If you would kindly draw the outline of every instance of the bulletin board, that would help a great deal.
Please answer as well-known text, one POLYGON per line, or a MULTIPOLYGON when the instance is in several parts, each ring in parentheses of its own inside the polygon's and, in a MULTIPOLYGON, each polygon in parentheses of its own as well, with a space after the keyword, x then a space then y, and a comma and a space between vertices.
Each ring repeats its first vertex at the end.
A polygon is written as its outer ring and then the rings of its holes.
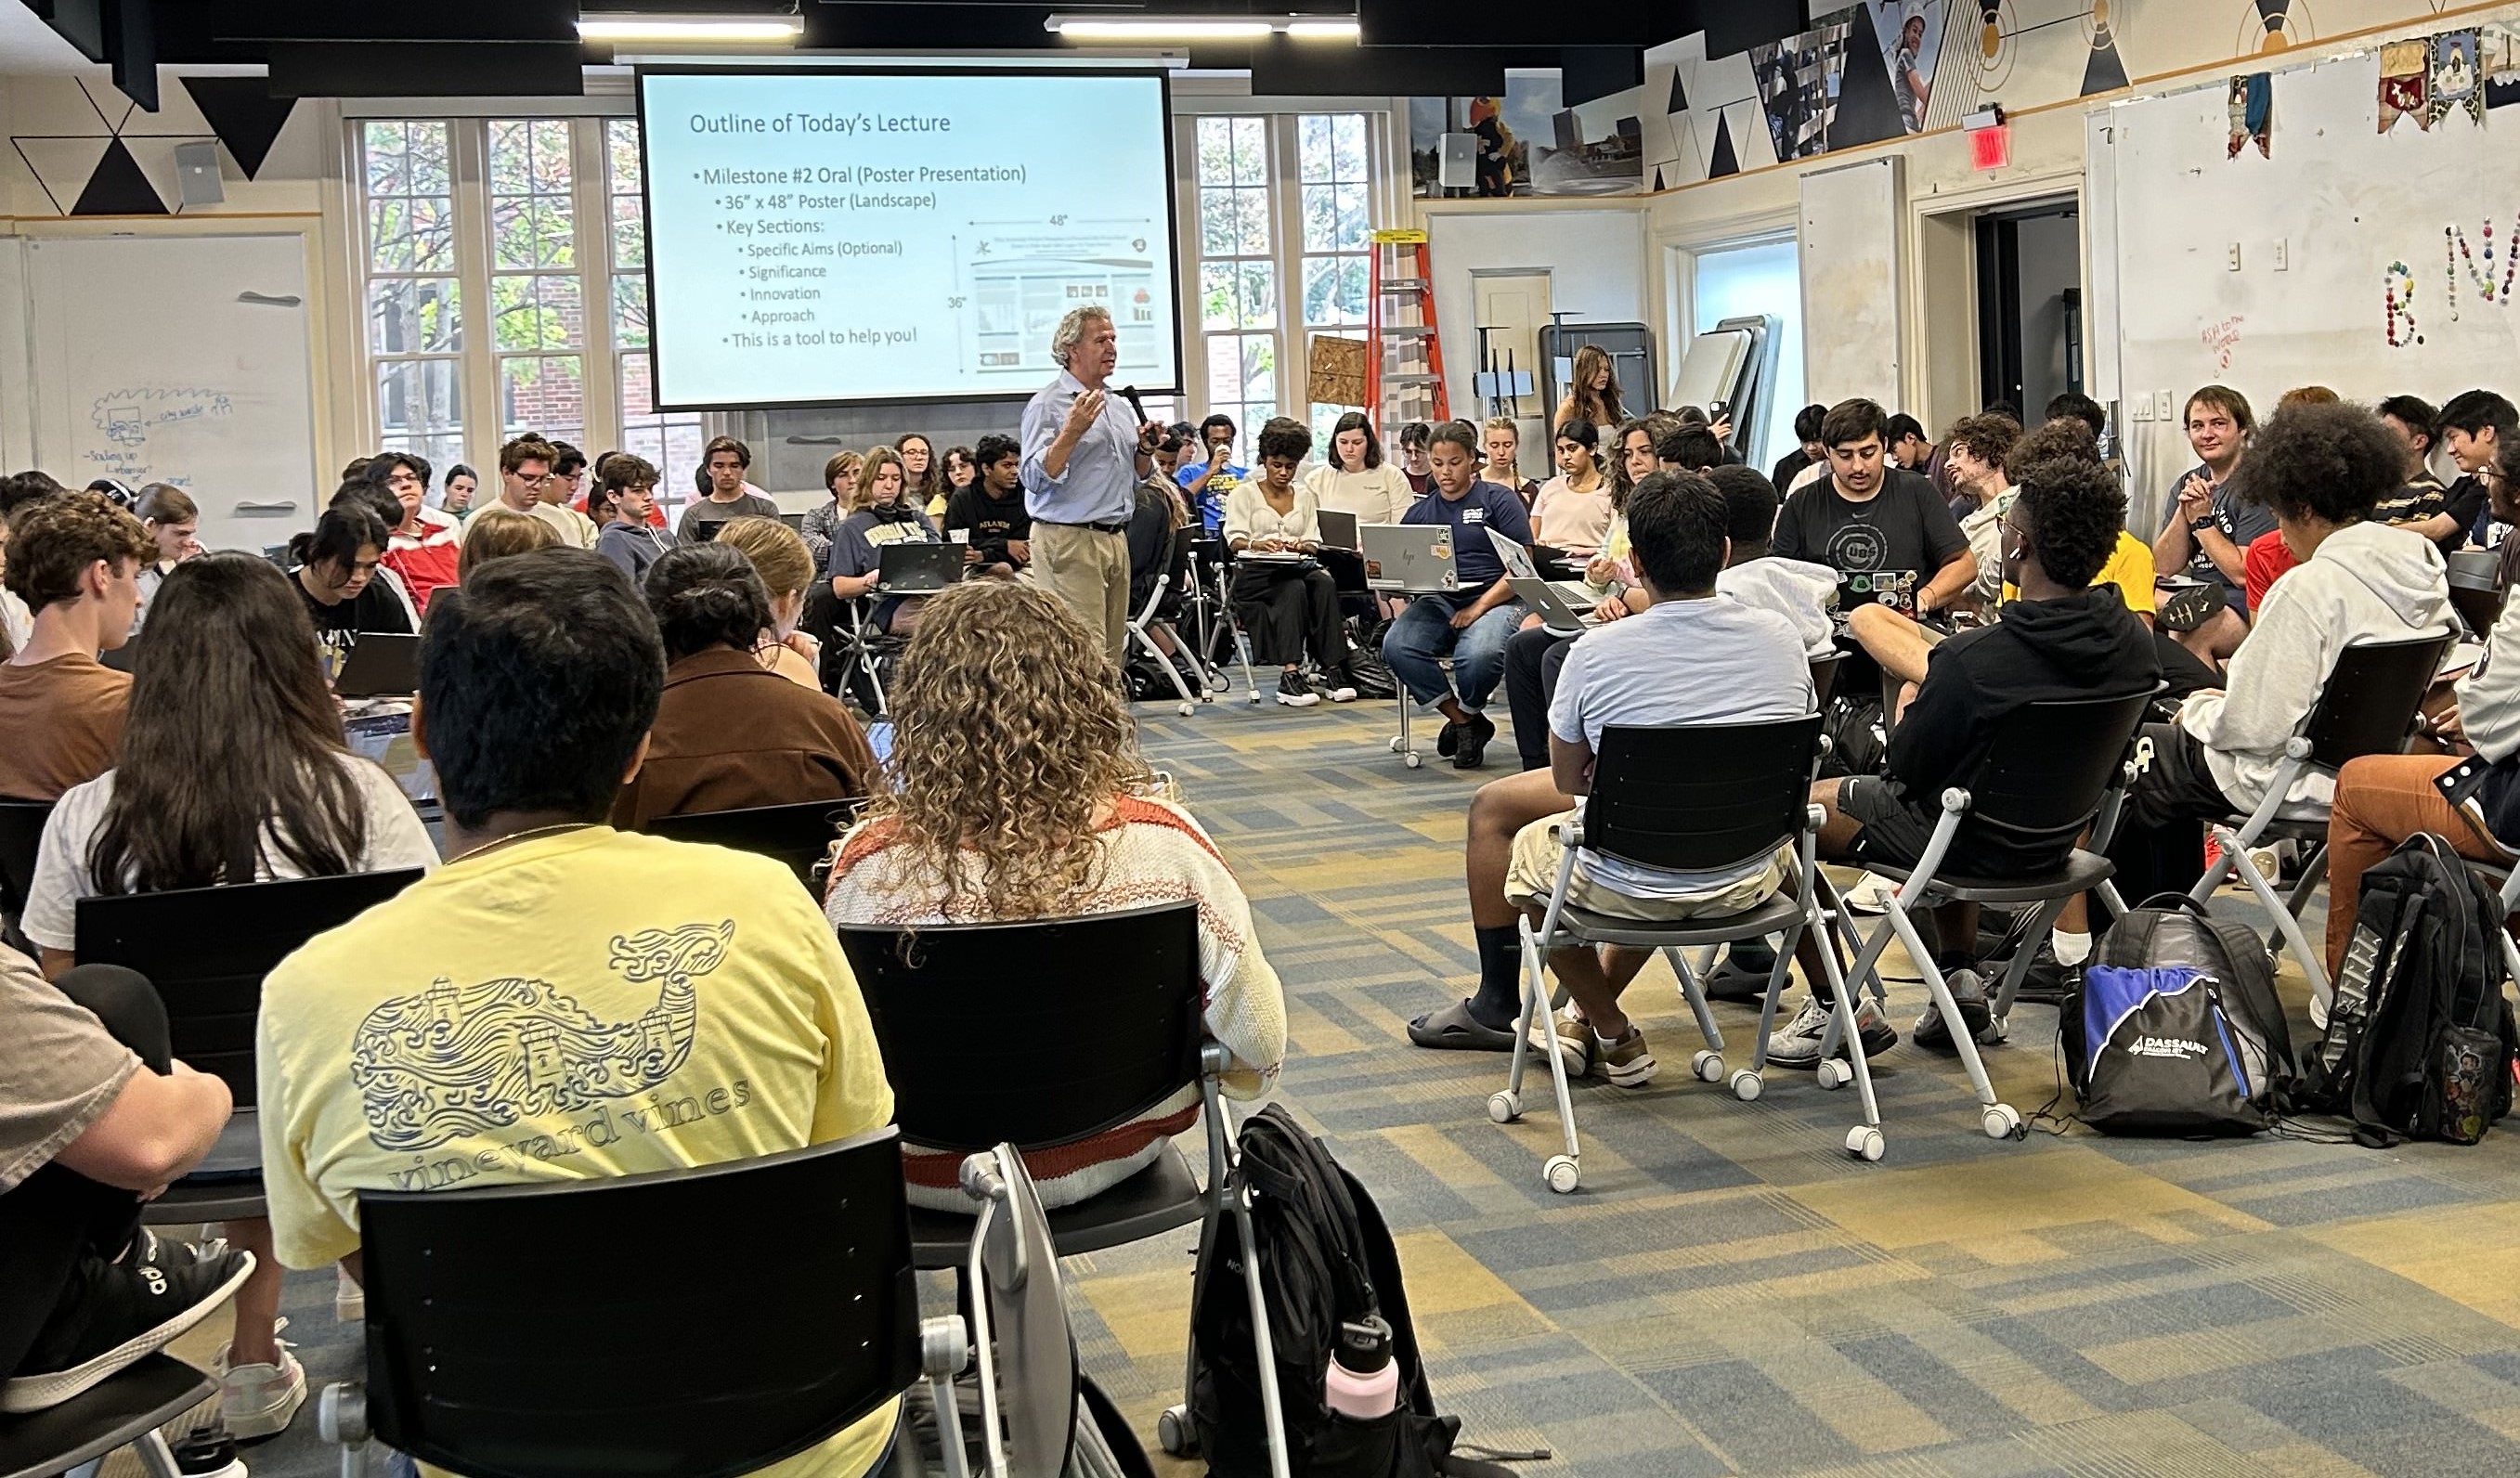
POLYGON ((2380 133, 2376 52, 2273 72, 2269 157, 2249 141, 2232 153, 2233 112, 2228 84, 2120 104, 2092 117, 2089 132, 2094 396, 2117 400, 2117 422, 2135 483, 2131 522, 2147 532, 2158 519, 2168 481, 2193 463, 2176 418, 2191 389, 2217 381, 2239 389, 2264 416, 2285 390, 2316 382, 2365 404, 2392 393, 2414 393, 2436 404, 2476 384, 2511 388, 2520 374, 2520 307, 2502 297, 2520 226, 2520 108, 2452 112, 2423 129, 2411 115, 2380 133), (2411 320, 2398 318, 2399 346, 2389 344, 2388 293, 2393 277, 2400 291, 2412 280, 2411 320), (2491 301, 2481 292, 2489 223, 2494 247, 2491 301), (2464 264, 2444 239, 2454 226, 2470 249, 2464 264), (2455 271, 2456 319, 2448 299, 2455 271))

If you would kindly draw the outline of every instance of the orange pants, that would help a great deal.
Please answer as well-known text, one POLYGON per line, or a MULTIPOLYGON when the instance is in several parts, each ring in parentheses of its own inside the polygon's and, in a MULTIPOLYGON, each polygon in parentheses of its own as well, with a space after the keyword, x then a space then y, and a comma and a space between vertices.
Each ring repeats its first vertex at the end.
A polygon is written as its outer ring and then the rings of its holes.
POLYGON ((2433 782, 2460 761, 2449 755, 2374 755, 2351 760, 2340 770, 2328 834, 2328 909, 2325 940, 2327 966, 2332 980, 2339 970, 2357 919, 2360 884, 2363 873, 2411 835, 2430 830, 2451 841, 2462 857, 2484 862, 2508 863, 2510 856, 2489 840, 2468 814, 2451 805, 2433 782))

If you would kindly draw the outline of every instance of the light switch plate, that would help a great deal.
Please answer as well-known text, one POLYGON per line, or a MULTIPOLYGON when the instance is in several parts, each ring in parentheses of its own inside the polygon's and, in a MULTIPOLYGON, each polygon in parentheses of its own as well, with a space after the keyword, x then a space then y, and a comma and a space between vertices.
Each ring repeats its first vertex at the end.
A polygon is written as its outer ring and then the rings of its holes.
POLYGON ((2155 399, 2155 418, 2160 421, 2167 422, 2173 421, 2176 416, 2174 409, 2174 391, 2165 388, 2157 391, 2155 399))

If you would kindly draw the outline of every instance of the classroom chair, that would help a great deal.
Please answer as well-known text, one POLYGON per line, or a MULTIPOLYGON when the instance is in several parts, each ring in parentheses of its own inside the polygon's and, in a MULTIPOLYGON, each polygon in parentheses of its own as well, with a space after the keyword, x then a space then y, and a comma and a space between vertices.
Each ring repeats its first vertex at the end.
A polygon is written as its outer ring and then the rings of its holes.
POLYGON ((851 823, 861 802, 827 800, 711 812, 689 813, 652 818, 644 829, 647 833, 674 840, 721 846, 769 858, 787 865, 818 902, 822 896, 821 882, 838 837, 851 823))
POLYGON ((217 1394, 217 1381, 196 1368, 161 1353, 152 1354, 69 1401, 26 1415, 0 1416, 0 1478, 49 1478, 53 1475, 91 1473, 111 1454, 129 1448, 148 1478, 177 1478, 180 1470, 160 1430, 217 1394))
POLYGON ((837 656, 836 695, 857 697, 870 717, 883 718, 888 710, 882 668, 906 649, 908 640, 878 631, 874 624, 875 598, 863 597, 840 602, 839 619, 833 628, 838 649, 829 657, 837 656))
MULTIPOLYGON (((896 1123, 908 1143, 970 1154, 1006 1142, 1028 1153, 1076 1142, 1134 1120, 1194 1082, 1199 1091, 1207 1162, 1203 1187, 1176 1145, 1120 1186, 1047 1215, 1052 1240, 1062 1257, 1141 1240, 1195 1222, 1201 1227, 1192 1308, 1219 1260, 1211 1255, 1224 1217, 1236 1219, 1244 1246, 1253 1246, 1248 1192, 1237 1176, 1233 1130, 1220 1089, 1231 1054, 1205 1035, 1195 903, 1185 902, 1065 919, 916 928, 843 923, 837 932, 872 1016, 895 1097, 896 1123)), ((915 1258, 922 1269, 959 1268, 971 1232, 968 1218, 914 1209, 911 1220, 915 1258)), ((1184 1408, 1167 1411, 1162 1429, 1168 1451, 1192 1440, 1184 1408)), ((1255 1259, 1244 1270, 1255 1324, 1264 1324, 1255 1259)), ((1272 1453, 1283 1453, 1272 1400, 1272 1453)))
POLYGON ((22 917, 39 855, 41 835, 56 803, 49 801, 0 799, 0 919, 8 920, 10 932, 15 933, 16 921, 22 917))
MULTIPOLYGON (((2000 878, 1945 875, 1942 864, 1962 825, 2027 845, 2064 843, 2083 835, 2099 816, 2113 782, 2123 783, 2127 749, 2154 693, 2118 696, 2041 701, 2015 707, 1999 723, 1988 753, 1964 786, 1948 787, 1940 797, 1941 813, 1914 869, 1868 861, 1869 871, 1903 884, 1843 975, 1853 986, 1836 990, 1836 1015, 1823 1043, 1816 1077, 1825 1090, 1856 1082, 1866 1121, 1849 1132, 1844 1147, 1859 1158, 1878 1161, 1885 1149, 1869 1068, 1853 1016, 1851 991, 1868 987, 1886 1005, 1878 963, 1893 938, 1905 946, 1942 1015, 1982 1110, 1981 1126, 1990 1139, 2015 1138, 2022 1116, 1998 1098, 1947 983, 1911 917, 1915 911, 1953 902, 2040 907, 2043 930, 2072 896, 2097 888, 2113 874, 2111 863, 2096 852, 2076 845, 2059 868, 2043 875, 2000 878), (1831 1053, 1841 1043, 1848 1053, 1842 1062, 1831 1053)), ((1851 946, 1855 932, 1824 884, 1822 904, 1851 946)), ((2030 956, 2018 950, 2005 986, 2015 990, 2030 956)))
POLYGON ((1554 829, 1564 850, 1540 925, 1518 919, 1524 1006, 1509 1061, 1507 1086, 1487 1100, 1491 1120, 1509 1125, 1522 1115, 1521 1087, 1534 1027, 1542 1030, 1564 1148, 1543 1164, 1544 1181, 1553 1192, 1570 1193, 1580 1185, 1580 1144, 1545 963, 1552 950, 1608 945, 1662 951, 1707 1045, 1692 1056, 1692 1073, 1707 1083, 1724 1080, 1723 1042, 1694 970, 1682 951, 1781 933, 1785 940, 1768 978, 1759 1040, 1749 1066, 1732 1075, 1734 1094, 1746 1100, 1759 1097, 1769 1034, 1795 945, 1815 916, 1816 843, 1822 813, 1809 802, 1809 786, 1822 720, 1818 713, 1776 722, 1653 728, 1611 726, 1603 732, 1589 797, 1579 814, 1554 829), (1782 849, 1795 854, 1787 887, 1757 907, 1732 915, 1669 922, 1644 922, 1591 913, 1568 903, 1577 859, 1585 854, 1669 871, 1712 872, 1773 857, 1782 849))
POLYGON ((2273 954, 2289 948, 2312 986, 2312 1021, 2323 1027, 2333 988, 2325 970, 2323 953, 2305 937, 2298 918, 2325 874, 2326 816, 2290 820, 2277 815, 2297 781, 2309 770, 2333 776, 2346 762, 2364 755, 2401 753, 2414 730, 2419 707, 2452 643, 2450 634, 2439 634, 2384 642, 2359 643, 2342 649, 2301 733, 2286 740, 2284 756, 2260 804, 2248 816, 2228 818, 2209 829, 2219 854, 2188 895, 2202 905, 2235 870, 2276 925, 2268 945, 2273 954), (2249 854, 2264 841, 2288 838, 2305 850, 2300 873, 2288 895, 2280 895, 2249 854))
POLYGON ((887 1127, 848 1140, 739 1162, 610 1179, 431 1191, 358 1192, 366 1305, 364 1379, 327 1385, 318 1404, 321 1436, 341 1446, 342 1478, 364 1474, 371 1439, 447 1471, 573 1478, 749 1472, 800 1454, 898 1397, 922 1371, 922 1334, 895 1129, 887 1127))
POLYGON ((1203 662, 1195 658, 1168 612, 1168 599, 1178 605, 1180 594, 1192 588, 1192 548, 1201 535, 1196 527, 1188 524, 1173 532, 1165 569, 1157 575, 1147 600, 1127 622, 1129 645, 1154 660, 1178 694, 1178 715, 1189 718, 1194 711, 1193 694, 1175 661, 1176 654, 1201 678, 1196 701, 1210 701, 1223 679, 1209 673, 1203 662), (1173 646, 1170 654, 1157 640, 1158 633, 1173 646))

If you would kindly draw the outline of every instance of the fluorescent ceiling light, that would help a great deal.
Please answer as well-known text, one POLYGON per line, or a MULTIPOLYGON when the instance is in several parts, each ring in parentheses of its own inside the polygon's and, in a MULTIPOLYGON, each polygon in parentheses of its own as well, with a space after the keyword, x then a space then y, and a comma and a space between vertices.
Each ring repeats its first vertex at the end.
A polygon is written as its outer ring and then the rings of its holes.
POLYGON ((1053 15, 1045 21, 1046 29, 1076 40, 1146 41, 1211 41, 1266 39, 1276 27, 1267 20, 1236 20, 1207 17, 1162 18, 1158 17, 1127 18, 1053 15))
POLYGON ((749 18, 652 15, 619 13, 583 15, 577 23, 581 39, 590 42, 769 43, 794 44, 803 34, 802 16, 749 18))
POLYGON ((1289 20, 1284 26, 1284 33, 1292 38, 1303 39, 1358 41, 1361 36, 1360 22, 1354 19, 1324 18, 1316 19, 1289 20))

